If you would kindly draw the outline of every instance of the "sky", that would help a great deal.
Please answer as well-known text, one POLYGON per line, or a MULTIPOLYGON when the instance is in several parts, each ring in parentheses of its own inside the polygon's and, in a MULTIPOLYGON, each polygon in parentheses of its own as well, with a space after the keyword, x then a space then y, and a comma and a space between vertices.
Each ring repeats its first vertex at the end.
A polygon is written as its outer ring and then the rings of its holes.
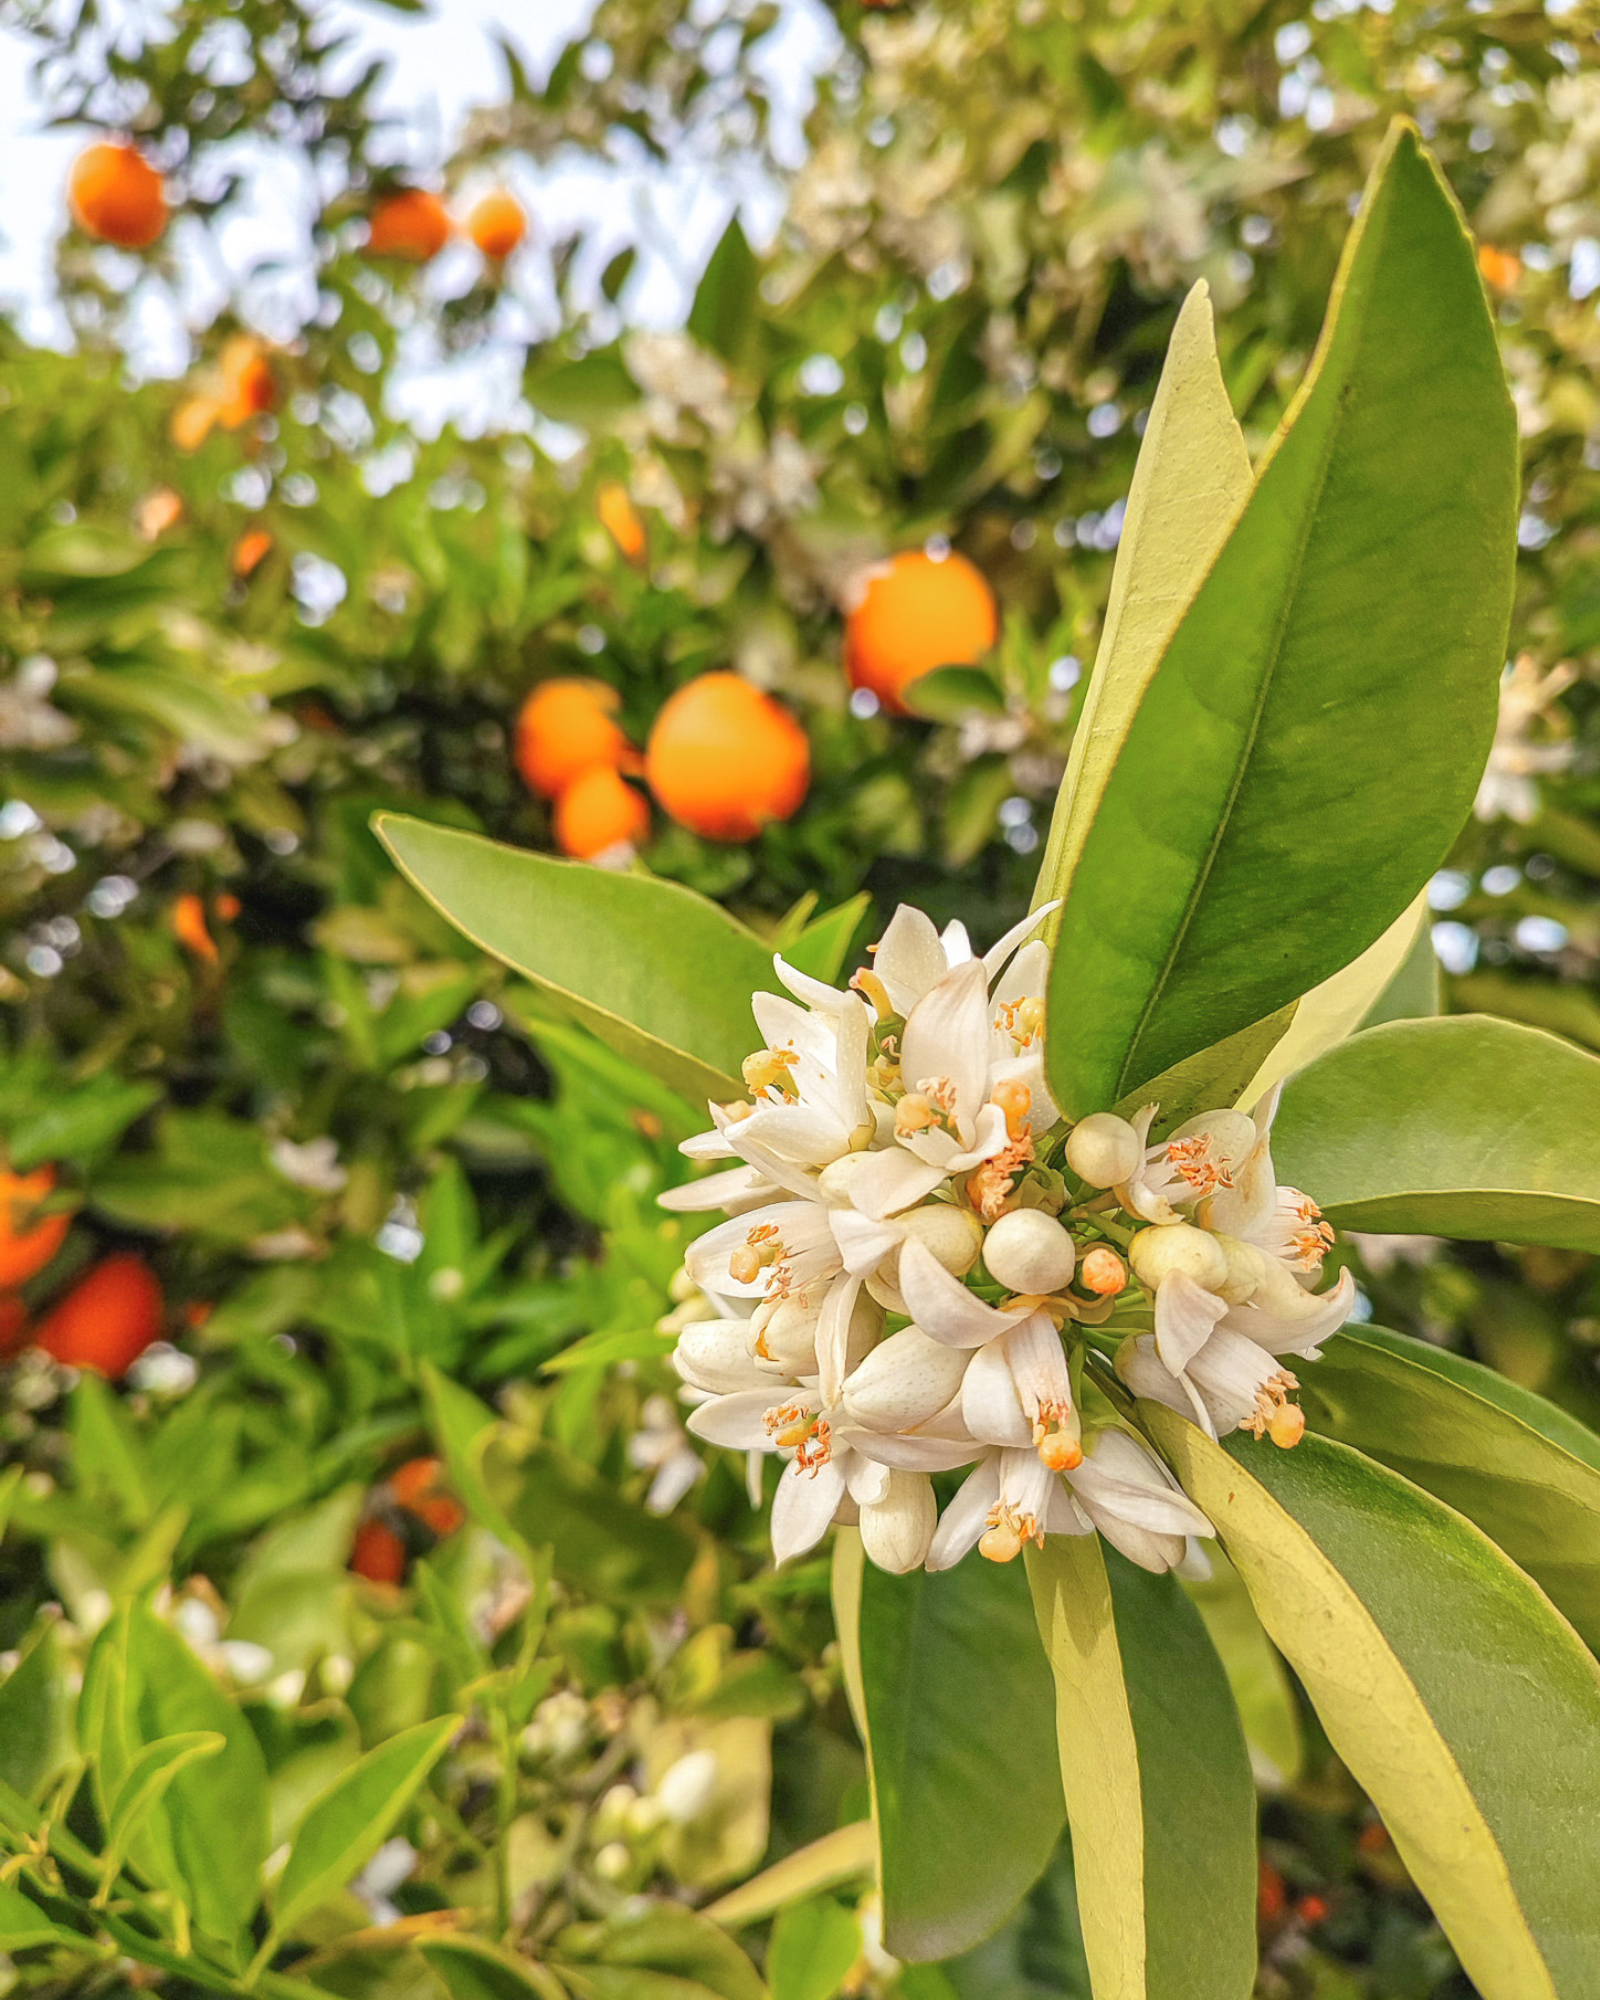
MULTIPOLYGON (((594 161, 572 161, 541 170, 521 160, 507 176, 545 242, 575 225, 599 226, 595 267, 626 242, 639 240, 642 253, 626 298, 630 318, 651 326, 680 324, 695 280, 735 206, 755 238, 768 237, 779 217, 777 192, 749 167, 732 167, 714 178, 698 163, 646 173, 609 171, 594 161)), ((408 163, 424 175, 448 154, 470 107, 504 96, 504 77, 492 30, 510 35, 537 79, 593 12, 594 0, 441 0, 422 16, 356 0, 324 0, 323 13, 353 34, 352 69, 383 53, 393 65, 380 104, 402 115, 408 163)), ((180 217, 173 227, 179 279, 175 295, 145 285, 130 345, 136 371, 151 376, 180 374, 189 363, 191 339, 240 288, 246 316, 271 337, 286 339, 310 305, 302 253, 316 197, 298 174, 261 153, 251 163, 249 195, 240 212, 216 232, 180 217)), ((0 293, 33 339, 61 344, 67 335, 50 280, 53 245, 66 223, 65 185, 72 158, 86 141, 83 130, 45 130, 46 112, 31 88, 28 38, 10 26, 0 28, 0 293)), ((447 416, 470 424, 503 398, 515 359, 509 342, 504 352, 446 364, 418 347, 396 391, 425 429, 447 416)), ((822 0, 782 0, 783 21, 771 40, 765 63, 777 93, 779 142, 794 155, 814 76, 838 47, 837 30, 822 0)), ((515 330, 527 339, 552 330, 554 309, 540 259, 531 256, 513 278, 515 330)), ((466 288, 475 267, 474 254, 464 247, 444 253, 426 280, 445 292, 466 288)))

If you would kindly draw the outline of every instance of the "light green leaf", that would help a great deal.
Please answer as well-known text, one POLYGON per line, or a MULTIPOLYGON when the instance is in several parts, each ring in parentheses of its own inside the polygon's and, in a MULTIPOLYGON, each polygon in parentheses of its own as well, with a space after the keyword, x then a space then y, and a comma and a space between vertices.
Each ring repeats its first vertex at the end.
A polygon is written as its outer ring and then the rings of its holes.
POLYGON ((541 1966, 470 1934, 418 1938, 416 1948, 452 2000, 566 2000, 565 1989, 554 1975, 541 1966))
POLYGON ((1270 1635, 1300 1676, 1336 1751, 1379 1809, 1402 1857, 1485 2000, 1584 2000, 1600 1990, 1600 1936, 1594 1885, 1600 1880, 1600 1666, 1534 1583, 1468 1521, 1412 1484, 1347 1447, 1313 1436, 1288 1453, 1237 1437, 1224 1450, 1170 1411, 1142 1404, 1139 1411, 1188 1490, 1214 1521, 1270 1635))
POLYGON ((860 1953, 862 1942, 861 1925, 853 1912, 827 1896, 785 1907, 773 1927, 765 1967, 772 2000, 832 2000, 860 1953))
MULTIPOLYGON (((1130 488, 1100 646, 1055 810, 1034 896, 1034 907, 1066 893, 1133 717, 1176 627, 1249 497, 1253 477, 1243 435, 1233 413, 1218 361, 1209 291, 1203 280, 1191 289, 1176 321, 1130 488)), ((1055 917, 1044 934, 1053 938, 1060 919, 1055 917)))
POLYGON ((1321 1057, 1288 1085, 1274 1130, 1273 1151, 1281 1179, 1305 1189, 1337 1226, 1378 1232, 1414 1232, 1600 1251, 1600 1059, 1549 1034, 1484 1015, 1393 1022, 1361 1033, 1321 1057))
POLYGON ((937 722, 956 723, 972 713, 994 716, 1006 713, 1005 696, 993 677, 981 668, 953 665, 935 668, 912 681, 902 691, 902 700, 911 713, 937 722))
POLYGON ((885 1945, 897 1958, 938 1960, 964 1950, 998 1928, 1046 1866, 1061 1829, 1065 1809, 1057 1776, 1050 1678, 1033 1617, 1026 1579, 1017 1566, 967 1561, 946 1572, 896 1576, 863 1564, 859 1600, 860 1678, 880 1856, 885 1945))
POLYGON ((452 1715, 417 1724, 367 1753, 345 1772, 310 1808, 296 1835, 278 1887, 273 1933, 288 1933, 300 1919, 347 1884, 382 1843, 459 1728, 462 1719, 452 1715))
POLYGON ((500 1418, 468 1389, 454 1381, 428 1361, 420 1369, 423 1393, 434 1441, 445 1460, 454 1489, 472 1516, 532 1569, 535 1561, 532 1551, 491 1494, 483 1474, 484 1450, 500 1424, 500 1418))
POLYGON ((27 1799, 37 1800, 52 1780, 73 1761, 72 1698, 54 1622, 44 1624, 36 1639, 0 1686, 0 1781, 27 1799))
POLYGON ((1260 1071, 1291 1028, 1295 1010, 1293 1002, 1273 1015, 1174 1065, 1121 1100, 1115 1108, 1130 1119, 1140 1108, 1153 1102, 1160 1108, 1149 1132, 1157 1140, 1197 1113, 1240 1102, 1253 1105, 1256 1095, 1247 1080, 1260 1071))
POLYGON ((1302 1404, 1314 1429, 1361 1448, 1468 1516, 1541 1585, 1594 1651, 1600 1651, 1600 1436, 1541 1397, 1474 1362, 1382 1328, 1351 1326, 1325 1344, 1320 1361, 1301 1370, 1302 1404))
POLYGON ((640 392, 615 348, 607 348, 528 373, 524 380, 524 394, 535 409, 555 421, 587 428, 603 424, 638 400, 640 392))
POLYGON ((86 1159, 108 1145, 163 1095, 158 1085, 123 1081, 107 1070, 82 1087, 58 1095, 8 1131, 6 1144, 12 1170, 21 1173, 46 1162, 86 1159))
POLYGON ((1269 1641, 1240 1578, 1219 1551, 1207 1549, 1213 1572, 1210 1578, 1184 1583, 1185 1592, 1198 1610, 1224 1670, 1239 1714, 1258 1784, 1278 1791, 1300 1775, 1303 1752, 1299 1715, 1291 1685, 1280 1655, 1269 1641))
POLYGON ((1038 1619, 1055 1677, 1057 1727, 1084 1943, 1097 2000, 1247 2000, 1255 1977, 1256 1802, 1244 1737, 1223 1670, 1197 1612, 1172 1576, 1155 1577, 1103 1546, 1098 1537, 1054 1537, 1026 1558, 1038 1619))
POLYGON ((747 356, 760 327, 757 315, 759 269, 736 213, 712 253, 697 288, 687 321, 687 332, 702 345, 735 366, 747 356))
POLYGON ((0 1951, 10 1953, 42 1946, 74 1949, 95 1955, 99 1949, 93 1940, 52 1922, 45 1911, 12 1882, 0 1882, 0 1951))
POLYGON ((1348 242, 1316 361, 1242 513, 1164 652, 1104 782, 1061 911, 1051 990, 1049 1069, 1054 1097, 1073 1116, 1112 1104, 1144 1080, 1266 1015, 1347 964, 1392 925, 1443 858, 1470 805, 1494 728, 1515 550, 1517 460, 1514 418, 1473 252, 1453 199, 1410 128, 1399 126, 1387 142, 1348 242))
POLYGON ((876 1836, 870 1819, 853 1822, 804 1846, 706 1906, 703 1914, 731 1930, 761 1921, 794 1902, 857 1879, 869 1879, 875 1874, 877 1855, 876 1836))
POLYGON ((799 970, 829 983, 836 982, 844 969, 845 957, 851 942, 871 906, 870 892, 862 891, 835 908, 809 922, 794 941, 782 953, 787 963, 799 970))
POLYGON ((583 1991, 591 1985, 601 2000, 653 2000, 658 1993, 664 2000, 681 1990, 718 1995, 723 2000, 767 2000, 766 1990, 749 1957, 719 1927, 680 1905, 658 1902, 633 1915, 619 1916, 606 1923, 572 1925, 558 1935, 557 1946, 564 1955, 584 1961, 583 1991))
POLYGON ((463 933, 551 994, 603 1041, 697 1103, 743 1095, 739 1066, 758 1040, 750 1015, 750 996, 756 989, 777 990, 770 954, 756 936, 710 901, 675 883, 563 861, 402 816, 378 814, 374 829, 404 874, 463 933))
POLYGON ((112 1802, 102 1860, 102 1886, 108 1889, 120 1869, 134 1837, 148 1813, 159 1802, 185 1766, 217 1755, 226 1748, 226 1738, 213 1731, 193 1731, 162 1738, 145 1746, 129 1764, 112 1802))

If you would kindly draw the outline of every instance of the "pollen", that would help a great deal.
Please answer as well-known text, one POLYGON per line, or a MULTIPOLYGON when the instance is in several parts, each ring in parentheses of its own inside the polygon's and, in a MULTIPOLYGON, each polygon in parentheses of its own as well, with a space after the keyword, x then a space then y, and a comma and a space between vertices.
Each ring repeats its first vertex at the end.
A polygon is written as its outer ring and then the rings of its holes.
POLYGON ((1035 1150, 1031 1132, 1025 1130, 1021 1137, 978 1166, 967 1183, 968 1197, 984 1221, 991 1224, 997 1220, 1012 1196, 1014 1177, 1033 1161, 1035 1150))
POLYGON ((1306 1429, 1304 1412, 1288 1398, 1299 1386, 1298 1380, 1289 1370, 1281 1369, 1258 1389, 1254 1413, 1240 1422, 1239 1428, 1248 1431, 1258 1440, 1267 1435, 1280 1449, 1289 1449, 1298 1444, 1306 1429))
POLYGON ((1127 1270, 1123 1259, 1107 1245, 1097 1245, 1085 1254, 1078 1267, 1079 1279, 1086 1289, 1100 1297, 1111 1297, 1121 1292, 1127 1285, 1127 1270))
POLYGON ((1304 1412, 1298 1405, 1286 1402, 1274 1412, 1268 1423, 1268 1433, 1274 1445, 1282 1449, 1289 1449, 1298 1444, 1304 1435, 1306 1427, 1304 1412))
POLYGON ((994 1024, 998 1031, 1010 1037, 1019 1053, 1039 1038, 1043 1031, 1044 1021, 1044 1003, 1041 998, 1032 997, 1004 1004, 1000 1009, 994 1024))
POLYGON ((784 1254, 777 1225, 770 1223, 752 1227, 745 1244, 734 1249, 729 1258, 729 1275, 737 1283, 753 1283, 763 1269, 777 1264, 784 1254))
POLYGON ((1063 1473, 1073 1470, 1082 1464, 1084 1455, 1079 1438, 1070 1431, 1057 1428, 1036 1441, 1041 1462, 1052 1472, 1063 1473))
POLYGON ((1196 1195, 1203 1196, 1233 1185, 1232 1177, 1226 1167, 1211 1158, 1211 1138, 1203 1133, 1187 1139, 1176 1139, 1169 1142, 1165 1150, 1167 1163, 1196 1195))
POLYGON ((783 1097, 792 1099, 798 1095, 797 1086, 791 1072, 799 1059, 793 1048, 761 1050, 745 1059, 742 1065, 742 1076, 748 1088, 756 1095, 773 1089, 783 1097))
POLYGON ((907 1092, 896 1108, 895 1127, 897 1137, 902 1137, 925 1130, 935 1123, 937 1113, 925 1095, 918 1092, 907 1092))
POLYGON ((1020 1554, 1023 1544, 1022 1537, 1009 1525, 997 1525, 986 1530, 978 1542, 978 1553, 986 1559, 998 1563, 1006 1563, 1013 1560, 1020 1554))

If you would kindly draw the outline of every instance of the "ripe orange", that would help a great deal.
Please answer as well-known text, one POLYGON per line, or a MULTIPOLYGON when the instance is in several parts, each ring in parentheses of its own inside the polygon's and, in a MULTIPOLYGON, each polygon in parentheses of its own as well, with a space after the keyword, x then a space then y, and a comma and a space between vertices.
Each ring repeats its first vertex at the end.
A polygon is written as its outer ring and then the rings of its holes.
POLYGON ((37 1330, 36 1344, 64 1365, 91 1369, 112 1379, 121 1377, 145 1349, 161 1335, 164 1312, 163 1294, 156 1277, 138 1256, 123 1252, 104 1259, 51 1310, 37 1330))
POLYGON ((993 646, 997 632, 996 603, 985 579, 971 562, 955 552, 938 561, 921 550, 902 552, 871 576, 861 599, 848 616, 845 640, 845 665, 853 687, 869 689, 891 712, 904 713, 903 692, 912 681, 940 665, 973 665, 993 646))
POLYGON ((389 1486, 397 1504, 424 1522, 436 1536, 443 1538, 455 1532, 466 1522, 466 1511, 454 1495, 442 1487, 444 1467, 438 1458, 424 1457, 406 1462, 390 1476, 389 1486))
POLYGON ((26 1344, 27 1328, 26 1308, 20 1297, 0 1294, 0 1359, 8 1359, 26 1344))
POLYGON ((1485 243, 1480 245, 1477 252, 1477 260, 1480 273, 1489 289, 1505 295, 1514 289, 1521 276, 1522 264, 1517 254, 1485 243))
POLYGON ((174 411, 170 427, 173 442, 185 453, 197 450, 217 423, 221 410, 221 401, 211 393, 187 397, 174 411))
POLYGON ((621 700, 616 691, 600 681, 576 678, 558 678, 541 683, 530 692, 518 714, 513 758, 520 774, 532 790, 544 797, 555 797, 586 770, 603 765, 615 769, 629 758, 631 745, 613 718, 621 700))
POLYGON ((809 782, 809 743, 804 731, 788 710, 733 672, 705 673, 676 691, 660 709, 646 751, 646 777, 660 804, 677 822, 708 838, 734 842, 752 839, 767 823, 788 819, 803 802, 809 782))
POLYGON ((225 342, 219 357, 218 368, 223 392, 216 418, 226 429, 239 429, 253 416, 270 411, 277 401, 276 381, 262 344, 251 335, 234 335, 225 342))
POLYGON ((271 533, 264 528, 248 529, 240 535, 233 548, 230 563, 234 575, 242 579, 248 578, 273 547, 274 539, 271 533))
POLYGON ((642 562, 648 551, 647 531, 626 489, 620 482, 610 481, 602 484, 596 491, 596 512, 601 523, 625 558, 635 564, 642 562))
POLYGON ((627 784, 612 765, 594 765, 574 779, 557 797, 554 814, 554 830, 557 843, 564 855, 586 860, 624 843, 639 846, 650 836, 650 810, 639 792, 627 784))
POLYGON ((173 932, 180 944, 198 958, 214 966, 218 961, 217 947, 208 930, 202 898, 196 893, 189 892, 178 895, 172 906, 170 921, 173 932))
POLYGON ((400 1537, 385 1523, 376 1519, 369 1519, 359 1524, 354 1538, 349 1565, 351 1571, 369 1581, 398 1586, 403 1580, 407 1559, 407 1551, 400 1537))
POLYGON ((163 234, 169 215, 163 178, 131 144, 103 142, 89 146, 75 161, 69 178, 69 205, 74 220, 86 234, 126 249, 142 249, 151 245, 163 234))
POLYGON ((502 189, 488 193, 475 204, 468 216, 466 226, 470 239, 486 258, 499 262, 510 255, 524 239, 527 229, 527 220, 522 207, 510 193, 502 189))
POLYGON ((447 209, 435 194, 419 188, 403 188, 381 198, 372 208, 367 248, 370 255, 390 257, 420 264, 428 262, 443 249, 453 231, 447 209))
POLYGON ((15 1287, 33 1276, 53 1257, 68 1231, 70 1216, 63 1212, 36 1218, 35 1211, 56 1186, 55 1168, 46 1165, 20 1176, 0 1169, 0 1287, 15 1287))

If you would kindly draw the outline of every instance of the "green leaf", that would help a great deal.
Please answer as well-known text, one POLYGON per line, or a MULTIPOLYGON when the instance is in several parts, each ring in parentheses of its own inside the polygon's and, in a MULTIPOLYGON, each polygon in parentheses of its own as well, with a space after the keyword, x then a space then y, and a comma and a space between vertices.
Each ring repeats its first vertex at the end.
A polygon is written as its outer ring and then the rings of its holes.
POLYGON ((860 1953, 862 1944, 861 1926, 854 1912, 826 1896, 784 1908, 773 1927, 766 1960, 766 1975, 773 2000, 832 2000, 860 1953))
POLYGON ((543 415, 562 423, 588 428, 604 424, 639 399, 639 390, 616 349, 606 348, 573 360, 529 371, 524 380, 524 392, 532 406, 543 415))
POLYGON ((1244 1737, 1224 1672, 1198 1614, 1173 1576, 1152 1576, 1092 1537, 1056 1537, 1026 1558, 1038 1619, 1055 1677, 1057 1728, 1085 1950, 1097 2000, 1248 2000, 1255 1977, 1256 1799, 1244 1737))
POLYGON ((846 955, 858 929, 870 910, 872 901, 870 892, 862 891, 834 909, 811 921, 782 953, 786 962, 800 971, 829 983, 836 983, 844 968, 846 955))
POLYGON ((707 1906, 703 1914, 731 1930, 761 1921, 794 1902, 857 1879, 871 1878, 876 1869, 877 1841, 871 1821, 863 1820, 849 1823, 791 1853, 707 1906))
POLYGON ((510 1951, 466 1934, 440 1937, 418 1937, 415 1947, 449 1995, 449 2000, 566 2000, 565 1989, 552 1973, 510 1951))
POLYGON ((52 1780, 73 1761, 72 1696, 54 1622, 44 1624, 36 1639, 0 1687, 0 1781, 27 1799, 37 1800, 52 1780))
POLYGON ((674 883, 562 861, 398 815, 379 814, 373 827, 404 874, 464 934, 557 998, 604 1042, 666 1082, 695 1104, 744 1094, 739 1067, 758 1039, 749 1015, 752 991, 776 989, 770 954, 756 936, 710 901, 674 883))
POLYGON ((1111 1104, 1144 1080, 1263 1017, 1348 963, 1394 922, 1444 856, 1469 808, 1494 728, 1515 550, 1517 455, 1512 409, 1471 245, 1447 187, 1407 126, 1388 139, 1345 250, 1322 342, 1310 374, 1237 522, 1160 659, 1104 783, 1062 908, 1051 985, 1050 1081, 1057 1101, 1073 1116, 1111 1104))
POLYGON ((98 1951, 94 1940, 53 1923, 44 1910, 11 1881, 0 1881, 0 1950, 9 1953, 39 1947, 65 1947, 92 1954, 98 1951))
POLYGON ((1362 1032, 1320 1058, 1288 1085, 1275 1126, 1272 1146, 1280 1177, 1310 1193, 1337 1226, 1381 1232, 1416 1232, 1600 1250, 1600 1155, 1592 1137, 1600 1127, 1600 1059, 1547 1033, 1485 1016, 1461 1016, 1394 1022, 1362 1032))
POLYGON ((695 1993, 708 1992, 726 2000, 767 2000, 766 1990, 751 1960, 721 1929, 701 1915, 675 1904, 658 1902, 633 1915, 620 1916, 602 1924, 571 1925, 559 1934, 556 1942, 562 1953, 585 1962, 585 1980, 593 1979, 597 1993, 608 1996, 668 1994, 677 1989, 667 1983, 676 1980, 695 1993), (659 1976, 660 1985, 640 1984, 618 1977, 624 1972, 659 1976))
POLYGON ((712 253, 697 288, 687 322, 687 331, 695 340, 734 366, 747 358, 760 326, 756 315, 759 269, 736 214, 712 253))
POLYGON ((1303 1757, 1299 1712, 1290 1681, 1281 1657, 1268 1639, 1240 1578, 1218 1551, 1208 1550, 1213 1572, 1209 1579, 1185 1582, 1184 1590, 1199 1612, 1226 1675, 1244 1731, 1258 1783, 1278 1791, 1299 1776, 1303 1757))
POLYGON ((1160 1111, 1150 1130, 1156 1140, 1196 1113, 1240 1102, 1253 1105, 1257 1093, 1249 1080, 1272 1062, 1274 1052, 1291 1029, 1296 1009, 1292 1003, 1271 1016, 1182 1061, 1128 1095, 1116 1108, 1131 1118, 1140 1107, 1155 1101, 1160 1111))
POLYGON ((1305 1685, 1337 1754, 1380 1810, 1402 1858, 1484 2000, 1580 2000, 1600 1990, 1600 1936, 1593 1888, 1600 1875, 1600 1667, 1539 1589, 1481 1532, 1438 1500, 1349 1448, 1312 1435, 1287 1453, 1236 1436, 1224 1450, 1170 1411, 1141 1404, 1140 1413, 1190 1492, 1216 1525, 1269 1633, 1305 1685))
POLYGON ((60 1096, 8 1130, 6 1143, 12 1169, 21 1174, 42 1163, 86 1159, 110 1144, 163 1094, 154 1083, 125 1082, 108 1070, 83 1087, 60 1096))
POLYGON ((996 1935, 957 1958, 935 1966, 906 1967, 899 1988, 904 2000, 1092 2000, 1090 1978, 1084 1951, 1069 1840, 1063 1837, 1051 1862, 1011 1920, 996 1935))
POLYGON ((145 1746, 130 1763, 112 1801, 102 1862, 102 1883, 108 1887, 114 1880, 140 1826, 185 1767, 200 1760, 215 1757, 227 1747, 225 1737, 213 1731, 193 1731, 162 1738, 145 1746))
POLYGON ((446 1463, 453 1488, 472 1516, 532 1569, 535 1561, 532 1551, 491 1494, 483 1474, 484 1451, 502 1421, 468 1389, 449 1378, 430 1362, 424 1362, 419 1373, 433 1439, 446 1463))
POLYGON ((1382 1328, 1351 1326, 1325 1344, 1320 1361, 1302 1370, 1302 1405, 1314 1429, 1359 1447, 1466 1515, 1539 1583, 1594 1651, 1600 1652, 1600 1437, 1567 1413, 1475 1362, 1382 1328))
POLYGON ((1007 711, 1004 694, 991 675, 979 668, 966 666, 947 666, 932 669, 909 683, 902 691, 903 704, 914 714, 934 721, 953 723, 972 713, 997 716, 1007 711))
MULTIPOLYGON (((1034 907, 1065 894, 1132 721, 1174 631, 1249 497, 1253 480, 1249 458, 1219 367, 1208 286, 1202 280, 1190 290, 1176 321, 1129 491, 1100 647, 1073 741, 1033 899, 1034 907)), ((1045 934, 1053 938, 1059 917, 1051 919, 1045 934)))
POLYGON ((273 1933, 281 1935, 343 1887, 357 1874, 387 1835, 446 1748, 462 1721, 454 1714, 415 1725, 361 1757, 309 1809, 295 1837, 278 1887, 273 1933))
POLYGON ((1047 1865, 1064 1821, 1064 1805, 1057 1773, 1050 1682, 1024 1575, 1017 1566, 967 1561, 946 1572, 895 1576, 861 1563, 859 1598, 860 1683, 880 1854, 885 1946, 898 1958, 935 1961, 964 1950, 998 1928, 1047 1865))

